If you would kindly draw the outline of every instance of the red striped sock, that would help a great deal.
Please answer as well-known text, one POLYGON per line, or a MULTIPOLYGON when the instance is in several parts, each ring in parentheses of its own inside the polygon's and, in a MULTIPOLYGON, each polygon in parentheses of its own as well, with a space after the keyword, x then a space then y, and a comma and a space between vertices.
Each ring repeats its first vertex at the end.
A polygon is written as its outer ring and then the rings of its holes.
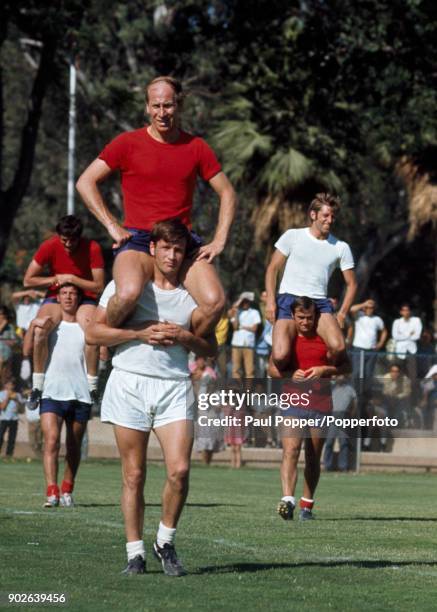
POLYGON ((61 492, 64 493, 70 493, 70 495, 73 491, 74 486, 74 482, 66 481, 68 480, 63 480, 61 486, 61 492))
POLYGON ((302 509, 306 508, 311 510, 313 508, 314 504, 314 500, 302 497, 300 499, 300 508, 302 509))
POLYGON ((47 486, 47 497, 54 495, 58 498, 60 494, 58 485, 56 484, 52 484, 47 486))

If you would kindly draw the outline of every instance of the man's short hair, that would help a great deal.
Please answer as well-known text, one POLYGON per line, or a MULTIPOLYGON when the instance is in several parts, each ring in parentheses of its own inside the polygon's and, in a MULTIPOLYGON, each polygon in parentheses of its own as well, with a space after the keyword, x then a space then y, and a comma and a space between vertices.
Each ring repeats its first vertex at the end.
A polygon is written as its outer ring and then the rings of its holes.
POLYGON ((341 206, 340 198, 337 197, 328 193, 318 193, 314 198, 310 204, 308 211, 308 216, 313 210, 317 213, 321 210, 323 206, 328 206, 334 209, 334 212, 338 212, 341 206))
POLYGON ((145 85, 145 95, 146 103, 150 102, 149 101, 149 97, 148 95, 150 87, 158 83, 163 82, 171 86, 174 90, 177 104, 180 108, 182 106, 184 98, 184 94, 181 82, 175 78, 170 76, 158 76, 145 85))
POLYGON ((160 239, 170 243, 177 243, 185 240, 186 249, 190 243, 191 237, 189 230, 179 218, 172 218, 155 223, 151 231, 150 241, 156 244, 160 239))
POLYGON ((57 234, 61 236, 65 236, 69 238, 80 238, 83 230, 83 225, 81 220, 77 217, 73 215, 66 215, 61 218, 58 222, 56 226, 56 230, 57 234))
POLYGON ((306 296, 298 296, 300 297, 296 297, 291 307, 291 312, 294 314, 296 310, 300 309, 304 310, 308 310, 313 308, 315 310, 316 306, 314 301, 310 298, 306 296))
POLYGON ((77 290, 76 291, 79 299, 79 303, 82 300, 83 296, 83 290, 73 283, 69 282, 68 282, 61 284, 55 291, 59 294, 61 290, 62 289, 66 287, 72 287, 77 290))

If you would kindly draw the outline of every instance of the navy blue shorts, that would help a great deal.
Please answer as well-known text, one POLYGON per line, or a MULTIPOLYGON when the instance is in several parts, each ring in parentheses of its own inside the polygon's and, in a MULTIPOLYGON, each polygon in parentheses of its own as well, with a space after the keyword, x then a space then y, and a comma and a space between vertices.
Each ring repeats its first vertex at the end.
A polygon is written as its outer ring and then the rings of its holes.
POLYGON ((314 409, 303 408, 296 406, 291 406, 284 410, 280 409, 278 414, 281 416, 307 420, 312 419, 317 420, 320 427, 325 417, 331 414, 329 411, 329 413, 314 409))
MULTIPOLYGON (((278 309, 277 314, 277 319, 284 319, 291 320, 293 317, 291 312, 291 308, 295 300, 298 296, 286 293, 277 295, 277 305, 278 309)), ((321 299, 312 299, 316 306, 317 314, 326 313, 333 314, 334 310, 331 300, 327 298, 323 298, 321 299)))
MULTIPOLYGON (((89 297, 83 297, 80 302, 79 306, 86 305, 92 305, 97 307, 98 303, 97 299, 89 297)), ((54 304, 58 303, 57 298, 58 297, 52 296, 51 297, 47 297, 43 299, 42 305, 49 304, 54 304)))
MULTIPOLYGON (((141 230, 133 228, 124 228, 132 234, 131 238, 119 248, 112 250, 115 258, 119 253, 130 250, 138 251, 150 254, 150 243, 151 231, 147 230, 141 230)), ((203 244, 203 240, 195 232, 191 231, 190 233, 191 237, 189 244, 187 246, 186 257, 191 258, 203 244)))
POLYGON ((92 405, 87 403, 76 400, 68 400, 64 401, 47 398, 41 399, 40 414, 49 413, 54 413, 63 419, 67 421, 87 422, 90 418, 92 405))

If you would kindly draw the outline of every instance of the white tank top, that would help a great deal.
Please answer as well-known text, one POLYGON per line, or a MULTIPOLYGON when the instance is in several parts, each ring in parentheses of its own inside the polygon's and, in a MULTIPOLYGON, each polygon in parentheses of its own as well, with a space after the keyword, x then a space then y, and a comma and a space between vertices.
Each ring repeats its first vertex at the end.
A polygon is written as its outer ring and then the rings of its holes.
MULTIPOLYGON (((168 379, 177 378, 185 378, 189 377, 188 360, 188 353, 185 348, 180 345, 167 347, 153 346, 137 341, 131 341, 117 346, 115 355, 112 361, 113 366, 119 369, 138 374, 168 379)), ((189 293, 181 286, 172 290, 163 290, 150 281, 145 286, 143 292, 131 317, 128 319, 128 323, 136 324, 151 320, 175 323, 186 329, 190 329, 191 315, 197 305, 189 293)), ((112 280, 107 286, 100 299, 99 306, 106 308, 110 297, 115 294, 115 284, 112 280)))
POLYGON ((85 346, 85 339, 83 331, 78 323, 61 321, 59 325, 49 334, 49 360, 46 368, 44 385, 42 397, 61 401, 76 400, 87 403, 91 402, 88 386, 84 350, 85 346))

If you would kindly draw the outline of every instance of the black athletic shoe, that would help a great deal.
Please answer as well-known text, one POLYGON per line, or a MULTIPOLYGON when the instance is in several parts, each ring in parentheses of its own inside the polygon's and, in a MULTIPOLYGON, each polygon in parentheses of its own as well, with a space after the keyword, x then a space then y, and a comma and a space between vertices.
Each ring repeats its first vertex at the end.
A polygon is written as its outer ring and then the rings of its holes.
POLYGON ((29 397, 26 402, 26 407, 30 410, 35 410, 39 408, 40 406, 41 401, 42 397, 42 392, 38 389, 34 389, 33 388, 29 397))
POLYGON ((163 547, 159 547, 156 541, 153 546, 153 551, 155 558, 161 562, 164 573, 168 576, 177 577, 183 576, 187 573, 178 559, 174 546, 166 543, 163 547))
POLYGON ((146 574, 146 565, 145 561, 141 555, 138 555, 133 558, 129 560, 127 565, 125 569, 121 572, 123 575, 127 575, 146 574))
POLYGON ((290 502, 292 501, 287 501, 281 500, 278 504, 277 509, 277 513, 285 520, 293 520, 293 515, 295 506, 290 502))
POLYGON ((315 518, 313 514, 311 509, 307 508, 303 508, 300 510, 299 519, 299 520, 303 521, 314 520, 315 518))

